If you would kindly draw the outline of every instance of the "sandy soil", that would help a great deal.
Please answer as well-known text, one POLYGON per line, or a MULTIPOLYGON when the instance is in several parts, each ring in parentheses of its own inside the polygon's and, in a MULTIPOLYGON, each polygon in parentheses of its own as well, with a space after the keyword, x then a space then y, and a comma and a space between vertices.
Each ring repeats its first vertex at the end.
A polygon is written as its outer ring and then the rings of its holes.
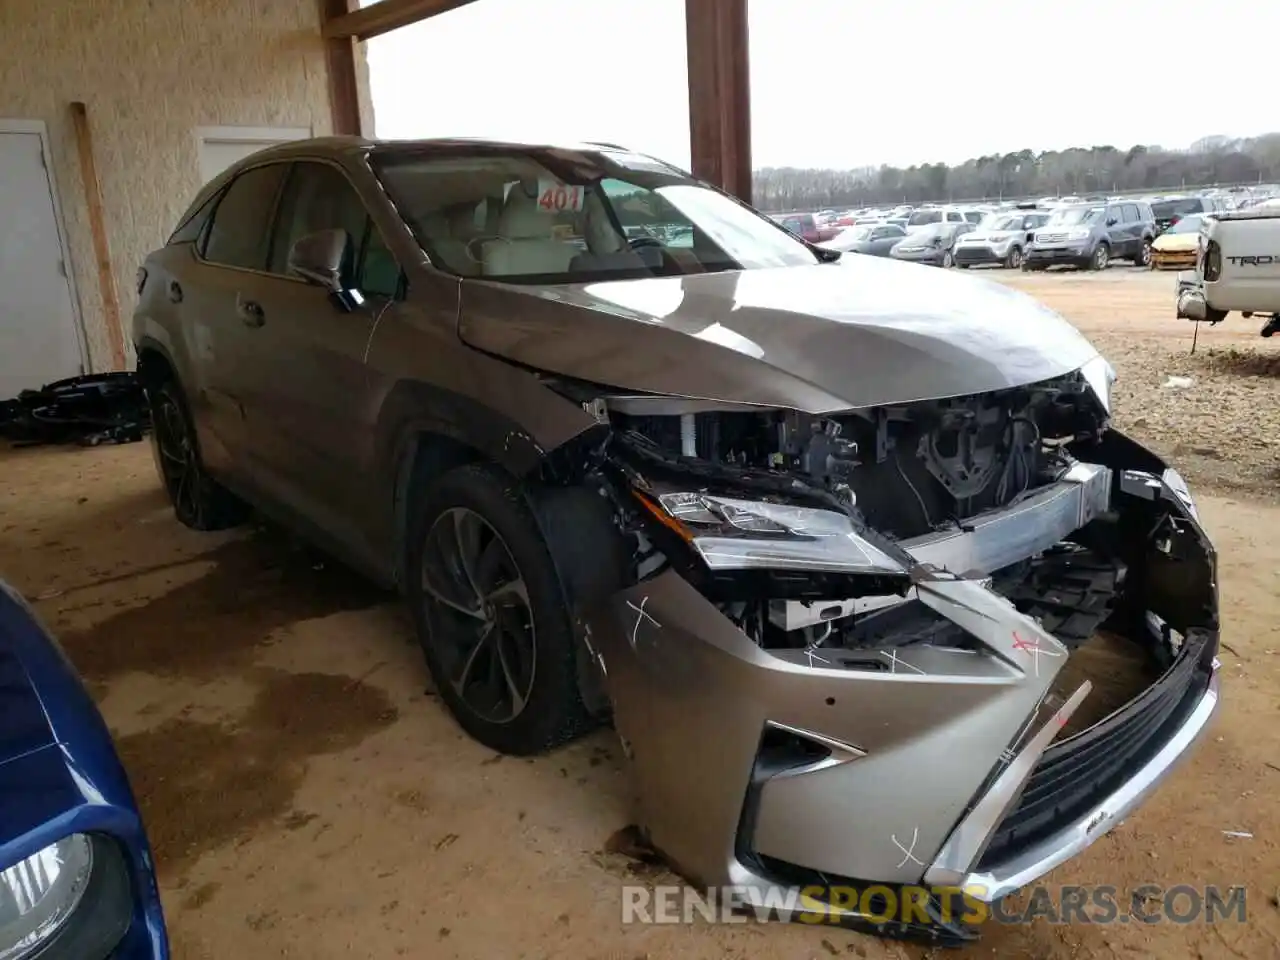
MULTIPOLYGON (((460 734, 433 695, 399 604, 274 533, 250 530, 207 536, 178 527, 158 489, 145 445, 120 448, 16 451, 0 454, 0 572, 35 601, 89 681, 118 740, 154 840, 165 902, 178 960, 227 957, 656 958, 924 957, 928 951, 836 930, 793 926, 622 927, 620 885, 662 882, 666 875, 609 851, 609 838, 628 821, 629 786, 613 736, 606 730, 545 758, 519 760, 495 756, 460 734)), ((1143 883, 1246 886, 1248 924, 987 927, 982 944, 955 957, 1260 958, 1280 956, 1279 734, 1276 722, 1280 676, 1280 508, 1269 504, 1276 475, 1276 381, 1230 350, 1272 357, 1250 322, 1237 320, 1202 334, 1195 357, 1188 357, 1191 329, 1171 316, 1172 277, 1115 269, 1101 276, 1004 276, 1067 315, 1109 352, 1121 377, 1116 399, 1118 421, 1185 463, 1221 552, 1226 703, 1215 729, 1185 766, 1135 817, 1049 877, 1053 883, 1112 884, 1126 892, 1143 883), (1161 387, 1169 374, 1194 378, 1188 390, 1161 387)))

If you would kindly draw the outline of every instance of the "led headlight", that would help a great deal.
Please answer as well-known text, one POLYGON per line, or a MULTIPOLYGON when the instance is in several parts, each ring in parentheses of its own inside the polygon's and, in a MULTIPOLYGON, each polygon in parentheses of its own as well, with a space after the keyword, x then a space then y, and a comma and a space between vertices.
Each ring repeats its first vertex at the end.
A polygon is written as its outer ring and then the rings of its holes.
POLYGON ((1110 398, 1112 387, 1116 379, 1116 372, 1105 358, 1099 355, 1084 364, 1080 369, 1080 373, 1091 388, 1094 394, 1105 411, 1110 414, 1110 398))
POLYGON ((835 511, 777 503, 749 501, 704 493, 682 492, 659 495, 655 504, 711 570, 779 569, 850 573, 904 574, 906 567, 858 534, 848 516, 835 511))
POLYGON ((127 930, 132 914, 129 879, 118 849, 111 841, 83 834, 72 834, 42 849, 18 863, 0 871, 0 960, 26 960, 37 957, 61 960, 105 960, 127 930))
POLYGON ((1087 228, 1076 228, 1068 232, 1068 240, 1084 240, 1089 238, 1091 231, 1087 228))
POLYGON ((1162 478, 1164 483, 1178 498, 1184 505, 1192 518, 1199 522, 1198 511, 1193 498, 1185 481, 1175 468, 1169 467, 1164 472, 1162 478))

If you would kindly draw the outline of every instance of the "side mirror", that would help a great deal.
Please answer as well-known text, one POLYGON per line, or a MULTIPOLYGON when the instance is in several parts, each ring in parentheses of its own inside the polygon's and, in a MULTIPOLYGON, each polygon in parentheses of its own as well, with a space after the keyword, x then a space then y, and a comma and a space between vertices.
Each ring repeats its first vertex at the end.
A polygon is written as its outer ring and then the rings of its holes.
POLYGON ((287 270, 310 283, 323 287, 331 293, 340 294, 344 291, 343 265, 349 242, 347 232, 341 229, 326 229, 304 235, 295 242, 288 255, 287 270))

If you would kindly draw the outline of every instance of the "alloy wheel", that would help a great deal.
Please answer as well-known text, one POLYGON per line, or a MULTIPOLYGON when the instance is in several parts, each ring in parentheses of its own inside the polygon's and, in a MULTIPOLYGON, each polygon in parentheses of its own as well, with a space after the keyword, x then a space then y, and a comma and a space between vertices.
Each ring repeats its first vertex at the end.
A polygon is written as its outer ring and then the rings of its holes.
POLYGON ((943 268, 947 268, 948 269, 952 267, 954 263, 954 259, 952 254, 950 251, 946 251, 943 256, 942 263, 943 268))
POLYGON ((1021 250, 1015 247, 1009 254, 1009 267, 1012 269, 1019 269, 1022 263, 1022 255, 1021 250))
POLYGON ((1137 263, 1138 267, 1146 267, 1150 265, 1152 258, 1152 244, 1148 241, 1143 241, 1139 259, 1137 263))
POLYGON ((524 711, 532 692, 538 658, 534 619, 525 581, 508 546, 492 525, 479 514, 461 506, 442 511, 427 532, 421 568, 421 586, 429 607, 432 635, 448 682, 462 702, 481 719, 494 724, 510 723, 524 711))
POLYGON ((1099 245, 1094 254, 1094 266, 1096 270, 1101 270, 1107 267, 1109 259, 1109 254, 1106 245, 1099 245))
POLYGON ((179 518, 186 522, 199 514, 200 465, 186 416, 173 397, 166 393, 161 393, 156 404, 154 431, 162 477, 168 494, 179 518))

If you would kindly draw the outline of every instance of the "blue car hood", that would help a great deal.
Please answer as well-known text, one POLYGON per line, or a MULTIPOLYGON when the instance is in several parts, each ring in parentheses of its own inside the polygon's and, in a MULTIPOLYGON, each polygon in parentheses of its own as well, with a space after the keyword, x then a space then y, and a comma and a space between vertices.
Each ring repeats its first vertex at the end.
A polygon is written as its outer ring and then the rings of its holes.
POLYGON ((49 719, 24 661, 23 652, 28 650, 31 640, 26 620, 18 615, 24 604, 11 592, 0 592, 0 765, 53 744, 57 741, 49 719))

